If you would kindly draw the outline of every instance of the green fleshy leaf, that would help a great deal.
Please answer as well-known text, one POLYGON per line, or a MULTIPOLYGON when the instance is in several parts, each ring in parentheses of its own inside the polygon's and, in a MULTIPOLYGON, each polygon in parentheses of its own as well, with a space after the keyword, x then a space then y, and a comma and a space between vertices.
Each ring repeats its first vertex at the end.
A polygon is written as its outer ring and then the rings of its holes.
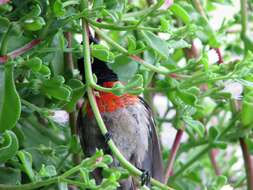
POLYGON ((96 57, 96 58, 105 62, 112 63, 114 60, 114 54, 111 52, 110 52, 108 48, 100 44, 94 44, 96 45, 92 45, 91 48, 91 52, 92 56, 96 57))
POLYGON ((17 154, 22 164, 22 169, 28 176, 32 182, 35 182, 36 178, 35 180, 35 175, 32 168, 32 156, 29 152, 23 151, 19 151, 18 154, 17 154))
POLYGON ((127 56, 123 55, 121 55, 115 58, 115 62, 107 65, 113 70, 113 72, 117 74, 117 75, 121 81, 127 81, 133 77, 136 73, 138 69, 138 63, 134 61, 127 56))
POLYGON ((21 106, 20 99, 15 86, 13 73, 14 71, 14 65, 11 63, 6 63, 4 67, 0 66, 0 117, 0 132, 13 128, 16 124, 20 116, 21 110, 21 106))
POLYGON ((18 150, 19 146, 18 140, 15 134, 11 131, 8 131, 8 130, 3 133, 3 142, 4 143, 0 144, 0 164, 5 162, 14 156, 15 156, 18 150))
POLYGON ((24 28, 25 29, 31 31, 36 31, 41 30, 44 25, 46 24, 44 19, 42 18, 44 17, 28 17, 30 18, 25 18, 27 19, 23 20, 22 24, 24 28))
POLYGON ((162 58, 166 60, 169 54, 168 45, 165 41, 161 39, 157 36, 152 33, 153 32, 145 31, 147 32, 142 31, 141 33, 145 41, 149 47, 150 47, 158 53, 162 58))

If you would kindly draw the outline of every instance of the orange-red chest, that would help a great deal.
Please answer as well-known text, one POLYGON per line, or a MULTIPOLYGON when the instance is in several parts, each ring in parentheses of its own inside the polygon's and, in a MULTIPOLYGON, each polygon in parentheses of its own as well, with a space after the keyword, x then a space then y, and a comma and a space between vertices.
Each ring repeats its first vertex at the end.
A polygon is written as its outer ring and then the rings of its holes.
MULTIPOLYGON (((137 96, 128 94, 125 94, 121 96, 117 96, 112 93, 97 91, 95 95, 96 100, 100 113, 107 112, 113 112, 120 108, 124 108, 124 107, 138 103, 139 100, 137 96)), ((92 117, 93 114, 91 108, 89 104, 87 104, 87 113, 89 117, 92 117)), ((115 82, 104 82, 103 85, 104 87, 108 87, 109 88, 113 86, 115 82)))

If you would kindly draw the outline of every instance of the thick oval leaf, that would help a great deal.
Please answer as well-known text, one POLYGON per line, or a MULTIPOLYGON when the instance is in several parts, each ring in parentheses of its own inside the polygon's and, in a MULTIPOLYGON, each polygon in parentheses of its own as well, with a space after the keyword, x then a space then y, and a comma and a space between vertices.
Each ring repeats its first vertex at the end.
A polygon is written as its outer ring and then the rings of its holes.
POLYGON ((186 117, 183 117, 184 122, 188 125, 187 126, 191 128, 191 130, 195 131, 199 136, 199 137, 203 137, 205 132, 205 128, 203 124, 200 122, 196 120, 194 120, 190 117, 184 116, 186 117))
POLYGON ((64 73, 64 49, 66 46, 65 42, 66 42, 62 31, 60 30, 53 38, 53 40, 51 46, 51 47, 55 48, 55 51, 51 54, 49 54, 51 58, 49 59, 50 63, 50 67, 53 74, 55 75, 59 75, 64 73))
POLYGON ((57 75, 50 79, 44 80, 41 89, 41 91, 45 94, 51 97, 53 97, 60 100, 69 101, 71 96, 72 89, 68 86, 64 84, 65 80, 63 76, 59 75, 57 75))
POLYGON ((31 59, 29 59, 29 60, 25 62, 26 66, 30 68, 33 72, 37 72, 40 71, 42 64, 42 60, 40 58, 36 57, 35 57, 31 59))
POLYGON ((32 156, 29 152, 23 151, 19 151, 18 154, 18 156, 21 162, 23 167, 22 166, 23 171, 27 174, 32 182, 36 181, 35 180, 35 176, 32 168, 32 156))
POLYGON ((209 140, 211 141, 215 141, 218 137, 220 134, 220 133, 216 127, 211 127, 208 132, 209 134, 209 140))
POLYGON ((253 93, 249 93, 248 95, 247 93, 243 99, 243 103, 242 108, 241 118, 243 126, 247 127, 252 126, 253 120, 252 114, 253 112, 253 93))
POLYGON ((176 17, 180 18, 184 23, 185 24, 189 24, 191 20, 189 15, 185 9, 178 4, 174 3, 170 8, 170 9, 176 17))
POLYGON ((149 32, 141 32, 142 35, 144 39, 148 46, 155 50, 162 58, 167 59, 168 57, 169 52, 168 48, 168 44, 166 43, 167 42, 161 39, 157 36, 153 34, 154 33, 147 31, 149 32))
POLYGON ((28 18, 24 20, 22 24, 25 29, 31 31, 38 31, 38 30, 42 29, 42 28, 45 24, 45 22, 43 18, 44 17, 30 17, 32 18, 28 18))
POLYGON ((195 106, 197 101, 197 96, 196 98, 195 94, 189 92, 189 91, 178 89, 176 92, 177 95, 183 102, 192 106, 195 106))
POLYGON ((21 106, 20 99, 15 86, 14 79, 13 75, 14 65, 10 64, 6 63, 8 64, 5 64, 5 67, 0 67, 0 132, 2 132, 6 130, 6 129, 10 129, 14 127, 18 120, 20 116, 21 110, 21 106))
POLYGON ((55 15, 59 17, 59 16, 63 16, 65 14, 66 10, 65 10, 62 2, 60 1, 62 0, 56 0, 53 7, 53 12, 54 10, 55 15))
POLYGON ((67 85, 64 85, 60 86, 55 86, 55 88, 51 87, 52 88, 44 87, 43 86, 42 91, 46 94, 51 97, 53 97, 57 99, 65 101, 69 101, 71 96, 71 89, 66 86, 67 85))
POLYGON ((191 44, 187 43, 185 40, 181 39, 179 40, 169 40, 168 43, 168 47, 171 48, 175 49, 184 48, 190 48, 191 46, 191 44))
POLYGON ((125 81, 126 82, 132 78, 136 73, 138 69, 138 63, 129 58, 128 56, 121 55, 115 58, 115 62, 112 64, 108 64, 108 65, 117 75, 121 81, 125 81))
POLYGON ((17 152, 19 147, 18 140, 15 134, 11 131, 7 130, 3 135, 3 139, 4 139, 3 143, 0 148, 0 164, 5 162, 9 159, 16 155, 17 152))
POLYGON ((29 15, 35 16, 39 16, 41 13, 41 8, 39 4, 35 4, 37 5, 34 5, 29 15))
POLYGON ((96 45, 92 45, 91 48, 91 52, 92 56, 93 56, 100 60, 111 63, 114 61, 114 54, 111 52, 110 52, 108 48, 100 44, 94 44, 96 45))
POLYGON ((57 75, 59 76, 55 76, 48 80, 46 80, 43 82, 43 86, 46 87, 51 88, 49 87, 54 87, 52 88, 63 85, 65 81, 65 80, 63 76, 57 75))
POLYGON ((128 41, 128 50, 130 53, 135 51, 133 50, 136 50, 137 45, 136 44, 136 40, 134 36, 130 35, 127 37, 128 41))
POLYGON ((48 66, 44 65, 41 65, 41 67, 39 71, 39 73, 45 76, 50 76, 51 74, 51 72, 48 66))

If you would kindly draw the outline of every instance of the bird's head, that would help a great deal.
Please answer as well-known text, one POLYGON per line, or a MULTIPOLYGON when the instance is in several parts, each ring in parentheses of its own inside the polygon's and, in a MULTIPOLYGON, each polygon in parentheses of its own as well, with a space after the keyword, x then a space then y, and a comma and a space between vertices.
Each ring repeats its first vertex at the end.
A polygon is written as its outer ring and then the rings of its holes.
MULTIPOLYGON (((99 85, 103 85, 104 82, 113 82, 118 81, 118 79, 117 74, 116 74, 108 67, 106 62, 100 60, 94 57, 91 60, 92 66, 92 70, 93 74, 95 74, 97 78, 97 82, 99 85)), ((78 59, 78 68, 80 73, 81 73, 83 80, 85 80, 84 63, 84 62, 83 58, 79 58, 81 59, 78 59)), ((90 42, 90 43, 97 44, 99 43, 97 39, 91 37, 89 38, 90 42)))

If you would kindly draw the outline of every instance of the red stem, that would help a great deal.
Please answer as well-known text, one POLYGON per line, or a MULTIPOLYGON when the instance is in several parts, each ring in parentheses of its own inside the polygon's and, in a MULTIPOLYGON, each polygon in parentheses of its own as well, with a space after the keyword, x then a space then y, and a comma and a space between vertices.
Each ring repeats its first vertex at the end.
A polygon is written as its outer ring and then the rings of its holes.
POLYGON ((252 162, 251 157, 246 143, 244 139, 242 138, 239 139, 243 155, 245 168, 247 177, 247 182, 248 190, 253 190, 253 160, 252 162))
POLYGON ((30 50, 34 47, 38 45, 41 41, 40 39, 35 39, 33 40, 22 47, 11 52, 6 55, 0 57, 0 63, 4 63, 10 58, 14 59, 15 58, 21 55, 30 50))
POLYGON ((210 152, 210 159, 213 167, 215 171, 215 173, 218 177, 221 173, 216 161, 216 157, 217 153, 216 152, 217 150, 216 149, 212 149, 210 152))
POLYGON ((36 39, 32 40, 32 41, 28 43, 24 46, 18 49, 13 51, 14 52, 12 52, 7 55, 11 58, 15 58, 21 55, 34 47, 40 43, 42 41, 39 39, 36 39))
MULTIPOLYGON (((72 71, 74 70, 73 56, 72 53, 68 52, 70 53, 65 53, 65 57, 67 64, 68 69, 72 71)), ((72 48, 72 36, 71 32, 66 32, 65 34, 65 38, 66 38, 68 43, 67 48, 72 48)))
POLYGON ((214 48, 214 49, 218 56, 218 64, 222 64, 223 62, 223 58, 221 53, 220 48, 214 48))
POLYGON ((177 152, 179 148, 182 136, 184 131, 182 129, 178 129, 175 139, 173 143, 173 144, 170 155, 169 156, 167 167, 165 171, 165 183, 167 182, 172 173, 173 166, 176 156, 177 152))
POLYGON ((1 56, 0 59, 0 63, 4 63, 8 60, 8 56, 4 55, 5 56, 1 56))

